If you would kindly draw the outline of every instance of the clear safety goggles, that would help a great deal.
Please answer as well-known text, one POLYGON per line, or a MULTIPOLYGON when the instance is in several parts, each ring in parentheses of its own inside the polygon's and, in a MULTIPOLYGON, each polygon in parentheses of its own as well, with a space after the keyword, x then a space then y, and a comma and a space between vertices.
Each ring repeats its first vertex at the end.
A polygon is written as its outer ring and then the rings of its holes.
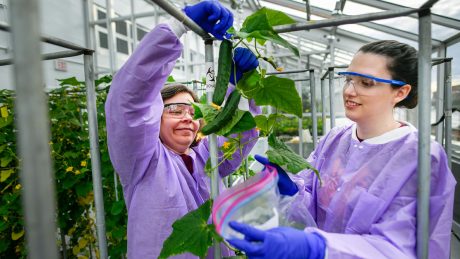
POLYGON ((357 93, 361 94, 367 90, 371 89, 379 83, 384 83, 393 85, 400 86, 406 85, 406 83, 402 81, 395 80, 389 79, 384 79, 368 75, 355 72, 338 72, 340 82, 346 90, 348 86, 352 85, 357 93))
POLYGON ((187 113, 193 118, 195 111, 192 105, 188 103, 171 103, 164 105, 163 113, 167 116, 170 117, 180 119, 184 118, 187 113))

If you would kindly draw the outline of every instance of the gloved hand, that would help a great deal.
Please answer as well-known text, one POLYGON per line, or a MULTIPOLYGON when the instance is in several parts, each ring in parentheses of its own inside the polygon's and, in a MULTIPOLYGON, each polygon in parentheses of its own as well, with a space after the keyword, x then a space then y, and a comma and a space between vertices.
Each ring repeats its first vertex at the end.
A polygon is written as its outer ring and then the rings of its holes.
POLYGON ((243 73, 250 71, 256 68, 259 64, 257 57, 254 55, 252 51, 246 48, 238 47, 234 50, 233 62, 234 60, 235 65, 232 65, 231 70, 230 80, 229 80, 234 86, 240 80, 243 75, 243 73), (236 72, 235 74, 234 67, 236 67, 236 72), (236 83, 235 80, 235 76, 236 78, 236 83))
POLYGON ((214 0, 206 0, 191 6, 186 6, 184 9, 185 14, 200 26, 204 30, 209 33, 210 33, 218 39, 223 40, 225 36, 229 38, 229 36, 226 32, 233 24, 233 15, 228 9, 221 5, 218 1, 214 0))
POLYGON ((229 224, 233 229, 245 235, 245 240, 235 239, 227 240, 230 244, 240 250, 245 252, 249 259, 270 258, 270 259, 285 258, 297 258, 320 259, 324 259, 326 245, 323 237, 315 233, 307 233, 303 231, 288 227, 278 227, 266 231, 257 229, 245 224, 232 221, 229 224))
POLYGON ((298 188, 296 184, 291 180, 286 172, 278 165, 269 161, 268 158, 259 155, 255 155, 255 159, 262 164, 266 166, 267 165, 273 166, 277 169, 279 178, 278 181, 278 187, 281 194, 284 195, 292 196, 296 194, 298 192, 298 188))

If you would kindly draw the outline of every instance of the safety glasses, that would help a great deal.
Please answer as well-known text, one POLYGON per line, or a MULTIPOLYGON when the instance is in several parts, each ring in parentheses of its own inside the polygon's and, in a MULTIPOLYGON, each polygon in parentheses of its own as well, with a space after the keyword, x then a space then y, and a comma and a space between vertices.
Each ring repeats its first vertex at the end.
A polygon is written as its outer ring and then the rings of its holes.
POLYGON ((355 72, 338 72, 340 83, 343 85, 344 89, 351 85, 352 85, 357 93, 362 95, 364 93, 375 86, 379 83, 384 83, 393 85, 400 86, 406 85, 406 83, 402 81, 395 80, 389 79, 384 79, 368 75, 355 72))
POLYGON ((180 119, 184 118, 187 112, 192 118, 194 116, 195 112, 193 106, 189 103, 170 103, 165 105, 164 104, 163 114, 169 117, 180 119))

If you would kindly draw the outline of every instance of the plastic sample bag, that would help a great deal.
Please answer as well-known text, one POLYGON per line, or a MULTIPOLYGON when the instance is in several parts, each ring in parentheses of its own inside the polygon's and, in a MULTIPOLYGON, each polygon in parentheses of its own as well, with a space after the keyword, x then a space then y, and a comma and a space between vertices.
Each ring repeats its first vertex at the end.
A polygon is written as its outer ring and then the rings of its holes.
POLYGON ((212 213, 212 218, 218 232, 224 239, 239 238, 244 238, 241 234, 235 231, 228 226, 229 221, 236 221, 248 224, 259 229, 264 230, 270 229, 279 226, 279 214, 277 206, 279 201, 279 194, 277 185, 278 179, 278 173, 275 167, 270 166, 266 166, 261 172, 244 182, 226 190, 219 195, 214 202, 212 213))

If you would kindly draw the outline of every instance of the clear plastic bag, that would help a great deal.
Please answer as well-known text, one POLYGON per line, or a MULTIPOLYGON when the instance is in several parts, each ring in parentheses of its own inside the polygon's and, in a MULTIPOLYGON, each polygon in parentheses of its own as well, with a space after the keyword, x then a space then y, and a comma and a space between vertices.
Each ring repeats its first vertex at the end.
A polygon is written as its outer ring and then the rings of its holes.
POLYGON ((228 226, 229 221, 236 221, 248 224, 259 229, 264 230, 270 229, 279 226, 279 214, 277 206, 279 202, 279 194, 277 186, 278 174, 276 168, 267 165, 262 171, 246 181, 231 188, 226 190, 215 199, 212 211, 212 217, 218 233, 226 239, 239 238, 244 238, 241 234, 235 231, 228 226))

